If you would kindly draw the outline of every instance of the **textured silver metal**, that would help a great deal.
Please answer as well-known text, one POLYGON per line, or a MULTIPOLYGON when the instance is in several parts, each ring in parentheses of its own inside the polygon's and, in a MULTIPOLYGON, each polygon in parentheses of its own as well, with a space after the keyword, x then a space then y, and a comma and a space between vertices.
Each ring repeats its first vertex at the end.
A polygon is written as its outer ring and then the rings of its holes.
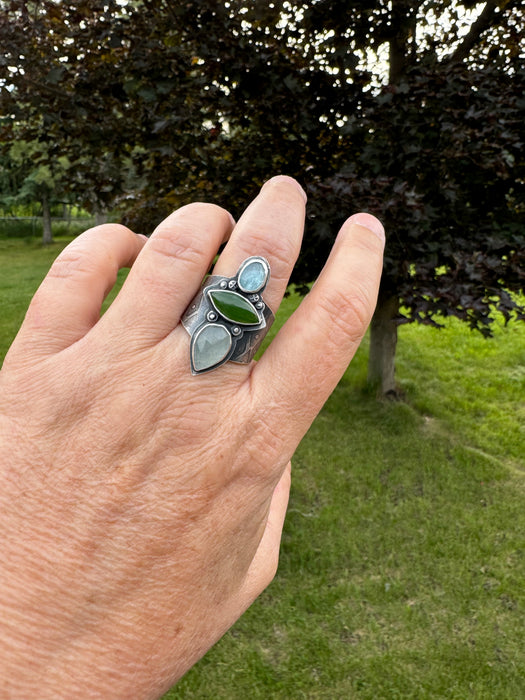
POLYGON ((263 301, 261 294, 266 286, 270 276, 270 269, 269 264, 263 257, 255 256, 244 260, 234 277, 227 277, 215 275, 207 277, 198 293, 189 304, 181 320, 182 324, 190 336, 190 365, 192 374, 199 374, 216 369, 227 361, 246 364, 251 362, 274 320, 274 315, 270 308, 263 301), (194 341, 198 333, 215 321, 214 312, 217 316, 216 322, 228 329, 232 338, 232 343, 229 353, 217 363, 204 369, 197 369, 195 365, 194 341), (247 325, 237 321, 230 321, 218 312, 208 293, 214 290, 235 290, 235 294, 242 296, 251 303, 257 314, 259 322, 247 325), (263 263, 266 270, 266 279, 256 294, 244 292, 238 283, 240 274, 251 261, 263 263))

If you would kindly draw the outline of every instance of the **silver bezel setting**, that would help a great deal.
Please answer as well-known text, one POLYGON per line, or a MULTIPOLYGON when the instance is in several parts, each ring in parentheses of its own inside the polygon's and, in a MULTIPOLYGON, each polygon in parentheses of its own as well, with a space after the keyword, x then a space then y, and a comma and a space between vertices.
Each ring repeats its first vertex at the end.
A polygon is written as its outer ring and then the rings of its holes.
POLYGON ((252 256, 244 261, 241 265, 236 276, 237 283, 240 290, 247 294, 256 294, 264 289, 270 276, 270 267, 268 261, 264 258, 260 256, 252 256), (248 290, 242 287, 240 280, 242 273, 247 266, 252 264, 255 262, 261 263, 265 270, 265 279, 262 284, 255 289, 248 290))
POLYGON ((190 336, 190 363, 192 374, 196 375, 212 371, 229 361, 236 363, 248 364, 252 361, 274 319, 274 314, 264 302, 261 295, 268 282, 270 275, 270 266, 267 260, 260 256, 254 256, 244 260, 234 277, 212 275, 205 280, 200 290, 188 306, 181 320, 182 324, 190 336), (197 369, 200 363, 195 359, 196 340, 205 328, 218 324, 222 326, 231 334, 231 346, 229 352, 220 360, 214 364, 203 369, 197 369), (215 290, 234 294, 247 300, 258 316, 258 323, 244 323, 238 320, 233 321, 225 317, 215 305, 209 293, 215 290), (244 290, 238 280, 246 266, 256 261, 264 265, 265 279, 258 289, 244 290))

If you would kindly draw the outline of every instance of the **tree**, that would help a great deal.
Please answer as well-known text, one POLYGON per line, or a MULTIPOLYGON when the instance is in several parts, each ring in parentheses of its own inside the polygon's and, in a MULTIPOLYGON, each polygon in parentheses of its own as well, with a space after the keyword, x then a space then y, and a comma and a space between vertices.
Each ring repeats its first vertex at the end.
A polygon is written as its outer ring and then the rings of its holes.
POLYGON ((68 159, 63 156, 54 161, 52 169, 49 163, 49 159, 42 144, 17 139, 6 148, 1 161, 1 180, 0 201, 5 208, 9 209, 20 204, 39 202, 41 206, 43 230, 42 242, 47 245, 53 241, 51 218, 51 206, 61 195, 70 165, 68 159))
MULTIPOLYGON (((194 195, 228 197, 239 208, 256 190, 264 176, 293 163, 295 172, 310 164, 302 155, 302 140, 309 139, 311 155, 321 133, 327 146, 330 138, 336 146, 337 134, 320 121, 328 99, 337 95, 329 75, 319 71, 314 91, 293 73, 307 65, 298 51, 283 50, 282 8, 262 3, 251 4, 149 2, 144 0, 123 5, 114 1, 87 0, 79 4, 67 4, 50 0, 32 3, 4 2, 6 8, 0 30, 5 57, 0 68, 0 108, 5 116, 4 140, 8 142, 15 124, 25 123, 24 138, 48 142, 51 156, 67 152, 74 176, 78 171, 90 196, 100 197, 106 188, 114 198, 125 192, 125 182, 103 177, 98 164, 110 154, 118 169, 126 162, 132 162, 143 185, 135 222, 140 211, 164 213, 163 206, 170 208, 194 195), (258 99, 262 97, 279 120, 263 118, 258 99), (263 43, 259 42, 267 27, 274 30, 263 43), (320 104, 319 90, 327 93, 320 104)), ((72 178, 71 188, 79 184, 72 178)))
MULTIPOLYGON (((513 316, 524 319, 524 308, 517 297, 508 292, 520 293, 524 282, 524 106, 525 83, 523 50, 519 42, 519 27, 523 25, 523 11, 513 2, 488 2, 462 39, 459 35, 461 10, 479 3, 421 3, 393 2, 391 9, 375 10, 373 26, 377 37, 369 36, 370 43, 388 42, 389 69, 388 80, 371 100, 364 100, 359 113, 349 116, 341 131, 358 152, 342 154, 334 175, 316 186, 332 201, 331 212, 344 211, 351 202, 380 212, 389 232, 384 271, 378 307, 372 323, 369 377, 386 394, 395 395, 394 360, 398 323, 412 321, 437 325, 438 316, 455 315, 487 336, 496 310, 502 313, 506 321, 513 316), (436 20, 425 30, 421 10, 450 14, 442 29, 436 20)), ((337 18, 337 2, 317 4, 316 8, 337 18)), ((322 241, 322 225, 317 224, 317 232, 322 241)))
POLYGON ((495 311, 523 320, 525 308, 516 294, 523 289, 525 244, 524 53, 519 38, 525 17, 519 0, 460 1, 446 0, 366 0, 357 4, 341 0, 233 0, 207 3, 140 0, 122 5, 112 0, 86 0, 78 5, 44 0, 39 3, 6 3, 11 22, 0 26, 0 38, 6 51, 0 107, 16 121, 30 111, 36 123, 42 113, 46 129, 39 138, 53 138, 82 171, 87 190, 97 195, 105 182, 113 198, 126 191, 125 177, 97 173, 96 165, 107 153, 117 170, 130 162, 140 186, 125 221, 147 233, 172 207, 198 197, 223 202, 240 212, 266 177, 283 170, 305 183, 310 196, 305 244, 292 280, 303 292, 320 269, 343 217, 357 209, 368 209, 383 218, 388 233, 383 282, 371 333, 370 378, 384 394, 395 395, 394 361, 398 324, 410 321, 438 325, 440 316, 454 315, 489 336, 495 311))
POLYGON ((130 178, 129 165, 135 134, 126 132, 125 121, 121 117, 125 77, 120 70, 119 38, 113 31, 112 17, 119 17, 125 25, 126 15, 117 2, 88 2, 71 5, 45 0, 41 2, 21 2, 14 0, 2 3, 0 26, 3 54, 0 58, 0 123, 4 154, 17 139, 40 145, 40 166, 54 172, 61 158, 66 155, 70 166, 68 179, 63 184, 69 195, 75 195, 77 203, 99 216, 108 211, 125 191, 130 178))
MULTIPOLYGON (((524 318, 524 308, 516 294, 523 290, 525 245, 524 98, 524 51, 519 39, 525 16, 519 2, 376 2, 349 3, 344 0, 321 0, 312 3, 276 4, 280 14, 288 6, 289 20, 284 30, 268 13, 264 20, 257 2, 245 13, 250 44, 258 48, 236 65, 244 66, 244 76, 259 75, 257 97, 240 79, 228 95, 227 123, 240 125, 248 113, 251 126, 275 153, 284 153, 291 172, 303 178, 306 171, 311 203, 305 248, 292 280, 306 288, 323 262, 344 215, 359 208, 370 209, 384 220, 388 234, 384 273, 377 310, 372 323, 369 377, 386 395, 397 395, 394 366, 398 324, 411 321, 438 325, 439 316, 455 315, 488 336, 495 310, 506 318, 524 318), (368 51, 384 58, 374 66, 368 51), (262 87, 264 110, 259 109, 262 79, 269 89, 262 87), (295 150, 288 141, 296 136, 299 148, 295 150)), ((255 149, 240 152, 236 143, 236 169, 248 168, 255 149)), ((231 73, 231 66, 223 66, 223 75, 213 75, 218 85, 231 73)), ((211 61, 215 50, 208 50, 206 61, 211 61)), ((265 166, 275 163, 269 154, 265 166)))

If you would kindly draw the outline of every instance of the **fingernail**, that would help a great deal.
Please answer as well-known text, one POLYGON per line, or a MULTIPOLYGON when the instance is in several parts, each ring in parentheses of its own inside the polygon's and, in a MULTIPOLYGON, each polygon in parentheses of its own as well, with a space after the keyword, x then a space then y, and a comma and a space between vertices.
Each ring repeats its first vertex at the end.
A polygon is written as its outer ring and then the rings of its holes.
POLYGON ((287 182, 293 185, 300 193, 306 204, 307 198, 306 193, 299 183, 293 178, 289 176, 283 175, 278 175, 273 177, 265 183, 264 182, 263 189, 267 185, 272 184, 276 184, 280 182, 287 182))
POLYGON ((145 241, 148 241, 148 237, 146 235, 142 234, 138 233, 140 234, 136 234, 138 237, 145 241))
POLYGON ((381 241, 385 241, 385 232, 382 224, 374 215, 362 212, 353 215, 348 219, 348 223, 355 224, 367 228, 377 236, 381 241))

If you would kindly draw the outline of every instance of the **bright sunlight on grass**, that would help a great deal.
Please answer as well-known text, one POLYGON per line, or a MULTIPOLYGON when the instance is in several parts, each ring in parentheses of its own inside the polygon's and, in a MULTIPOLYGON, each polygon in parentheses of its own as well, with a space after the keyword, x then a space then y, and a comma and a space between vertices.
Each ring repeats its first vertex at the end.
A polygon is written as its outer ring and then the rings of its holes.
MULTIPOLYGON (((379 403, 365 389, 367 341, 300 446, 294 461, 293 484, 278 576, 272 585, 213 650, 166 696, 166 700, 359 699, 433 698, 491 700, 514 700, 525 697, 525 460, 525 325, 497 326, 495 338, 487 341, 452 321, 444 331, 414 326, 401 328, 397 367, 399 379, 407 398, 405 403, 379 403)), ((0 357, 6 352, 31 296, 63 242, 44 250, 34 242, 0 240, 0 357)), ((298 302, 293 295, 284 302, 277 322, 282 322, 298 302)))

